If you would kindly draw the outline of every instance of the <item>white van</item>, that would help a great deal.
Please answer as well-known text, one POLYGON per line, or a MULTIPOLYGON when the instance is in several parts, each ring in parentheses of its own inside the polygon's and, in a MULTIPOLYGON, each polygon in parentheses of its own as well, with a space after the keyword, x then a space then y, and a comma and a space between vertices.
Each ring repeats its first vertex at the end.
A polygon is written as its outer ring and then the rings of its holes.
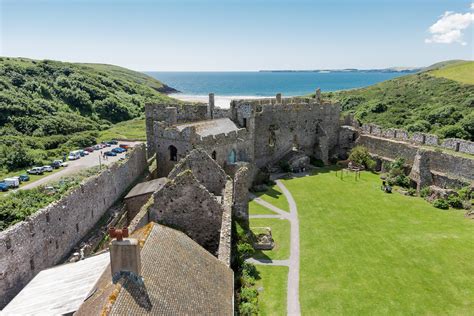
POLYGON ((71 160, 75 160, 81 158, 80 151, 81 150, 77 150, 75 151, 71 151, 69 154, 68 159, 71 160))
POLYGON ((20 183, 19 179, 15 178, 5 178, 4 181, 9 187, 18 188, 20 184, 20 183))

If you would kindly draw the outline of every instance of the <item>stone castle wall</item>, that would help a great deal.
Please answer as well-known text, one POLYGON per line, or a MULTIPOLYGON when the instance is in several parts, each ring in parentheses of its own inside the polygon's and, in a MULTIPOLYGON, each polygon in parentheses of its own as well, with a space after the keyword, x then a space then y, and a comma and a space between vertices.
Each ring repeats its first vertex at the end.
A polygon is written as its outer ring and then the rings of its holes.
POLYGON ((361 128, 363 133, 381 137, 409 142, 418 145, 425 145, 446 148, 455 151, 474 155, 474 143, 466 140, 451 138, 445 139, 441 142, 437 136, 432 134, 416 132, 410 136, 409 133, 403 130, 390 128, 388 129, 384 129, 377 125, 373 124, 363 124, 361 128))
POLYGON ((115 163, 98 175, 88 179, 61 199, 36 212, 26 220, 15 225, 0 233, 0 308, 4 307, 38 272, 61 262, 72 250, 81 239, 92 229, 108 208, 112 206, 145 170, 147 166, 145 145, 139 145, 129 153, 129 157, 126 161, 115 163))
POLYGON ((294 147, 308 155, 313 155, 326 161, 329 153, 338 144, 338 135, 340 108, 338 104, 325 103, 312 98, 283 98, 279 97, 275 99, 245 100, 237 100, 232 102, 231 107, 232 120, 242 127, 246 127, 250 131, 254 146, 254 161, 259 168, 268 164, 275 163, 294 147))
POLYGON ((206 120, 210 118, 209 108, 207 104, 197 103, 199 104, 182 104, 179 103, 175 104, 145 104, 145 111, 146 122, 147 144, 149 158, 155 154, 156 140, 154 125, 154 121, 167 121, 169 113, 165 109, 169 107, 176 107, 176 118, 177 122, 185 122, 206 120))
POLYGON ((206 151, 209 156, 214 156, 217 163, 222 167, 226 164, 231 151, 235 152, 238 161, 250 161, 253 156, 253 144, 251 140, 249 132, 243 127, 236 132, 232 132, 202 137, 196 133, 195 128, 189 127, 179 131, 174 127, 167 127, 165 123, 159 122, 154 122, 154 134, 157 138, 154 143, 157 162, 159 166, 158 173, 159 178, 167 176, 177 163, 191 152, 195 148, 200 148, 206 151), (177 160, 172 162, 169 150, 169 146, 174 146, 177 150, 177 160))
MULTIPOLYGON (((461 183, 465 184, 474 181, 474 159, 469 158, 443 152, 432 149, 427 149, 425 154, 429 160, 431 172, 437 176, 433 176, 435 184, 443 187, 451 185, 457 186, 461 183)), ((385 160, 394 160, 400 157, 405 159, 407 164, 412 165, 420 147, 419 145, 408 142, 366 134, 361 134, 356 143, 362 145, 368 149, 370 153, 375 155, 385 160)))

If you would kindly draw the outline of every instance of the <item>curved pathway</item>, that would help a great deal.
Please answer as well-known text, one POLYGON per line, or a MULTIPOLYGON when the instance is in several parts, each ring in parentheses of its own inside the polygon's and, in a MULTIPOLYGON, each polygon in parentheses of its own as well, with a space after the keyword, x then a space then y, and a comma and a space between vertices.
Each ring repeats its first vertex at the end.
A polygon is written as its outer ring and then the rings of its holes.
POLYGON ((285 196, 288 202, 290 211, 289 213, 278 208, 260 198, 253 196, 254 201, 263 206, 279 214, 280 215, 251 215, 250 218, 284 218, 289 220, 291 229, 290 238, 290 258, 287 260, 269 260, 255 259, 251 258, 246 260, 252 263, 256 264, 288 266, 289 268, 287 287, 287 315, 301 315, 299 299, 299 263, 300 259, 299 254, 299 224, 296 204, 291 194, 280 180, 276 180, 277 185, 285 196))

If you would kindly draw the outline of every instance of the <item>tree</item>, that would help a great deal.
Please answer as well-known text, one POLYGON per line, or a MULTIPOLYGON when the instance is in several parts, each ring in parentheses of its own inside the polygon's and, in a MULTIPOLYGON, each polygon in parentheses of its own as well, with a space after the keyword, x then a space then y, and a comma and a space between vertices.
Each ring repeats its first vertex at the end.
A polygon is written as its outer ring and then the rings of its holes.
POLYGON ((375 168, 375 162, 371 157, 367 149, 363 146, 357 146, 352 149, 348 159, 354 163, 358 165, 363 166, 368 169, 372 169, 375 168))

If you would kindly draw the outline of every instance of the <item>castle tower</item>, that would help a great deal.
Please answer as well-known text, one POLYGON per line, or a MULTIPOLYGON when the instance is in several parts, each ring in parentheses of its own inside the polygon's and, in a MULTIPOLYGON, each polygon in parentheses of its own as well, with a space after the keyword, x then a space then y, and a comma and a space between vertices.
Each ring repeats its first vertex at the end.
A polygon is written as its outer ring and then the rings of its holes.
POLYGON ((214 112, 215 104, 214 93, 209 93, 209 108, 210 118, 213 119, 214 119, 214 112))

